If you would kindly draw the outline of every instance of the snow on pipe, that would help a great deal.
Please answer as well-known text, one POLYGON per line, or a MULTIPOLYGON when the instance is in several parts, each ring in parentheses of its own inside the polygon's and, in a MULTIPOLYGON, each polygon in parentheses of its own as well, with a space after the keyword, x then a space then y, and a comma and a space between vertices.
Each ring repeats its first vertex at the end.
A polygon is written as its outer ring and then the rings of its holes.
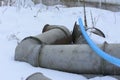
POLYGON ((120 0, 84 0, 87 2, 91 2, 102 3, 109 4, 120 5, 120 0))

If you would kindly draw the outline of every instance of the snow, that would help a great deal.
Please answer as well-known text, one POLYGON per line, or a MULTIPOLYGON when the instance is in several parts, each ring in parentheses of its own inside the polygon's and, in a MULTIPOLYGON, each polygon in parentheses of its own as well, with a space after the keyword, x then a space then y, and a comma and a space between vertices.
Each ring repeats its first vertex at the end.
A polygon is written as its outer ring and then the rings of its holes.
POLYGON ((117 80, 109 76, 106 76, 104 77, 100 78, 102 77, 97 77, 89 79, 90 80, 117 80))
MULTIPOLYGON (((30 75, 36 72, 40 72, 42 73, 53 80, 118 80, 110 76, 106 76, 100 77, 99 76, 89 79, 88 79, 82 75, 78 74, 69 73, 65 72, 52 70, 38 67, 34 67, 27 63, 23 62, 15 61, 14 58, 15 53, 15 49, 18 43, 24 38, 28 36, 40 34, 45 24, 63 25, 67 27, 70 31, 72 31, 75 21, 77 21, 79 17, 82 17, 83 20, 83 8, 81 7, 66 8, 66 7, 58 5, 59 6, 46 6, 41 4, 33 7, 22 8, 15 7, 10 7, 8 6, 0 7, 0 52, 0 72, 1 70, 0 76, 1 80, 24 80, 30 75)), ((91 34, 90 36, 96 44, 97 43, 102 43, 105 41, 107 41, 109 43, 120 43, 120 38, 118 38, 120 21, 120 12, 113 12, 100 9, 93 8, 87 7, 87 18, 88 26, 91 27, 92 27, 91 21, 90 12, 92 12, 93 17, 95 20, 95 27, 96 27, 103 31, 106 36, 106 38, 103 38, 98 36, 94 34, 91 34), (98 39, 99 37, 99 41, 98 39)))

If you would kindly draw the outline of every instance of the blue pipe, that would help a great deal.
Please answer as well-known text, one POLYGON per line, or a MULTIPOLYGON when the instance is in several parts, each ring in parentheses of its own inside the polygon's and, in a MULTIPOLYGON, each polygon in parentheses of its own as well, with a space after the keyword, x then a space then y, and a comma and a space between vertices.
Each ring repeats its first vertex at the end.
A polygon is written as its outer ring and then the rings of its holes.
POLYGON ((103 51, 91 40, 86 32, 82 22, 82 19, 80 17, 78 20, 79 24, 79 26, 84 37, 87 42, 92 49, 101 57, 107 61, 119 67, 120 67, 120 59, 117 58, 112 56, 107 53, 103 51))

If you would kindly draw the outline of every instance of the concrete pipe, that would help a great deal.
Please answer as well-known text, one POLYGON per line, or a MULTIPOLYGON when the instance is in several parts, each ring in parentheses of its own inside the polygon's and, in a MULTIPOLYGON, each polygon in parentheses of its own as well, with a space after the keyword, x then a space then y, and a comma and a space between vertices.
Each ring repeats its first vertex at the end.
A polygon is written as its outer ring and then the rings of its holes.
POLYGON ((47 77, 41 73, 37 72, 38 73, 35 73, 26 78, 26 80, 53 80, 47 77))
MULTIPOLYGON (((37 39, 42 43, 45 44, 68 44, 72 42, 71 33, 70 32, 66 27, 58 25, 45 25, 43 29, 43 33, 35 36, 30 36, 30 38, 37 39)), ((26 39, 29 38, 28 36, 26 39)))
MULTIPOLYGON (((84 76, 89 80, 94 80, 95 77, 102 77, 109 76, 115 79, 112 80, 120 80, 120 76, 118 75, 108 75, 96 74, 81 74, 84 76)), ((102 78, 102 80, 103 80, 103 79, 102 78)))
MULTIPOLYGON (((120 68, 113 65, 107 62, 102 59, 96 54, 95 54, 87 44, 75 45, 33 45, 34 43, 38 43, 37 39, 36 42, 33 41, 29 42, 27 42, 31 40, 24 40, 16 49, 15 54, 15 59, 18 60, 27 62, 33 65, 34 66, 38 66, 42 67, 47 68, 58 70, 70 72, 84 74, 120 74, 120 68), (32 43, 32 46, 30 43, 33 42, 32 43)), ((102 46, 104 45, 99 45, 100 48, 104 49, 104 50, 112 55, 117 57, 120 58, 120 54, 117 52, 120 52, 120 44, 108 44, 110 45, 102 46)))
POLYGON ((40 52, 41 47, 42 46, 38 45, 42 43, 37 39, 34 38, 34 40, 32 37, 28 37, 30 38, 25 39, 19 44, 18 45, 16 48, 15 53, 15 60, 19 61, 23 61, 31 64, 32 65, 37 67, 38 66, 39 66, 38 60, 38 56, 40 52))

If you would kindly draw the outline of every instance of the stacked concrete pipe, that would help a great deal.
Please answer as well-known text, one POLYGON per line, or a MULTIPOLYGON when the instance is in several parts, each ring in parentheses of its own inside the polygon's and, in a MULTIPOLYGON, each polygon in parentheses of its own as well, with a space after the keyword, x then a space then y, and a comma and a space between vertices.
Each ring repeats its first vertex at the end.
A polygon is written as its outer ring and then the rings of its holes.
MULTIPOLYGON (((52 69, 64 71, 77 73, 84 74, 120 74, 120 68, 113 65, 105 61, 96 54, 91 49, 88 44, 72 45, 47 45, 50 44, 54 44, 67 43, 65 44, 71 43, 69 39, 71 39, 71 34, 66 27, 64 31, 62 31, 63 27, 62 28, 62 29, 57 28, 57 31, 56 30, 55 32, 56 28, 55 29, 48 25, 46 25, 43 31, 44 33, 38 36, 32 37, 28 37, 22 40, 20 44, 16 47, 15 54, 15 60, 22 61, 29 63, 34 66, 38 67, 42 67, 52 69), (61 33, 63 33, 59 36, 57 36, 58 38, 60 40, 56 40, 57 38, 53 38, 49 39, 49 37, 53 35, 55 36, 54 34, 59 34, 57 33, 59 31, 60 34, 61 33), (41 37, 42 39, 44 34, 46 39, 44 39, 42 41, 41 37), (60 39, 64 40, 62 41, 62 43, 60 39), (61 36, 65 36, 63 37, 65 38, 61 37, 61 36), (51 40, 51 39, 55 39, 55 40, 51 40), (66 33, 64 32, 67 31, 66 33), (49 36, 46 35, 48 34, 49 36), (49 42, 44 42, 47 41, 49 42), (66 39, 67 37, 68 39, 66 39), (66 42, 63 42, 64 41, 66 42)), ((120 54, 117 52, 120 52, 120 44, 108 44, 102 45, 104 44, 99 44, 98 46, 105 51, 110 54, 119 58, 120 58, 120 54)))
POLYGON ((38 61, 37 61, 39 57, 39 52, 40 54, 43 45, 48 44, 55 44, 53 45, 58 44, 66 44, 71 43, 72 39, 71 38, 71 34, 67 28, 63 26, 53 25, 47 25, 49 24, 45 25, 43 29, 43 33, 35 36, 30 36, 23 39, 20 44, 16 47, 15 54, 15 60, 28 62, 29 63, 34 66, 39 66, 39 65, 38 61))

